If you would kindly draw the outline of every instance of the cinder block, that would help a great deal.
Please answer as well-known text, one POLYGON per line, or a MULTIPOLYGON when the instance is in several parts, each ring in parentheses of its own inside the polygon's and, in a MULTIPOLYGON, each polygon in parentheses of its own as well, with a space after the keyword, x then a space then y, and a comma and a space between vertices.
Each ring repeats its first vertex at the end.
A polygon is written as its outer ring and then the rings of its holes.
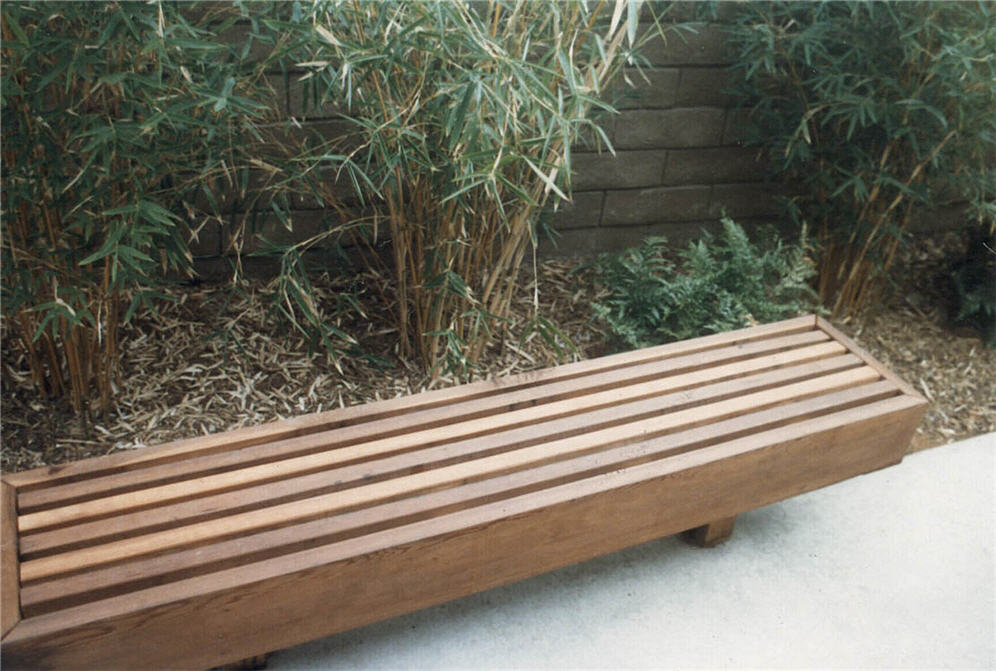
POLYGON ((710 22, 715 17, 711 7, 712 3, 685 1, 669 3, 668 11, 661 18, 668 21, 681 22, 710 22))
POLYGON ((289 229, 273 212, 262 211, 254 215, 236 214, 232 223, 225 227, 222 254, 233 254, 234 232, 245 217, 243 253, 251 253, 259 251, 265 247, 262 238, 277 244, 291 244, 301 242, 317 235, 334 225, 332 212, 324 210, 292 210, 289 214, 291 225, 289 229))
POLYGON ((603 253, 614 253, 639 244, 651 232, 648 226, 622 226, 610 228, 581 228, 565 230, 555 240, 541 239, 537 254, 544 258, 585 257, 593 257, 603 253))
MULTIPOLYGON (((342 119, 324 119, 326 120, 302 121, 296 124, 290 123, 277 134, 282 133, 295 142, 308 141, 310 145, 314 146, 326 140, 337 138, 346 138, 351 135, 356 137, 357 127, 353 124, 342 119)), ((347 141, 344 147, 353 147, 357 146, 357 140, 347 141)))
POLYGON ((671 110, 648 110, 630 111, 621 113, 616 125, 615 148, 620 149, 638 149, 681 148, 720 145, 724 128, 725 110, 718 108, 701 107, 703 108, 679 108, 671 110))
POLYGON ((199 189, 192 195, 188 203, 195 211, 215 214, 229 211, 238 197, 237 190, 230 187, 228 179, 224 176, 219 176, 211 180, 202 182, 199 189), (205 193, 203 189, 209 189, 214 199, 214 206, 205 193))
POLYGON ((955 202, 941 205, 928 210, 921 210, 914 214, 909 225, 909 230, 914 233, 944 230, 956 231, 965 227, 972 221, 969 204, 965 202, 955 202))
POLYGON ((292 194, 291 199, 294 209, 307 210, 323 209, 332 205, 324 199, 331 198, 344 205, 352 204, 359 201, 359 194, 347 176, 343 174, 336 178, 336 172, 332 170, 324 170, 317 176, 321 183, 317 195, 308 191, 292 194))
POLYGON ((666 18, 674 21, 717 23, 722 24, 731 22, 738 12, 742 11, 750 3, 743 0, 721 0, 713 2, 682 1, 673 3, 671 10, 667 13, 666 18))
POLYGON ((577 153, 572 156, 573 184, 575 191, 586 191, 598 189, 615 189, 660 186, 665 164, 667 151, 617 151, 615 156, 606 151, 599 153, 577 153))
POLYGON ((671 7, 664 17, 671 21, 717 23, 728 23, 749 3, 742 0, 720 0, 708 3, 704 2, 682 1, 671 3, 671 7))
POLYGON ((678 68, 645 68, 641 69, 627 68, 618 78, 610 98, 617 109, 657 109, 674 107, 677 99, 680 73, 678 68))
MULTIPOLYGON (((604 144, 596 132, 588 126, 585 126, 580 129, 580 136, 576 142, 570 148, 574 151, 595 151, 599 149, 604 149, 604 144)), ((618 114, 612 113, 607 113, 597 112, 594 119, 594 123, 598 125, 612 144, 615 145, 615 128, 618 114)))
POLYGON ((718 219, 696 221, 660 222, 652 224, 629 226, 618 226, 607 228, 575 229, 566 231, 554 241, 541 240, 538 252, 542 258, 584 257, 589 258, 605 253, 617 253, 638 245, 648 237, 665 237, 672 246, 685 247, 689 242, 701 238, 705 230, 717 235, 721 228, 718 219))
POLYGON ((697 221, 659 223, 648 227, 648 235, 667 238, 669 244, 675 248, 686 248, 690 242, 700 239, 707 231, 714 235, 720 232, 722 227, 718 219, 709 219, 697 221))
POLYGON ((312 196, 294 192, 301 185, 290 185, 286 187, 280 185, 285 176, 279 172, 272 172, 255 169, 249 172, 244 198, 239 195, 238 189, 233 189, 228 192, 231 200, 228 212, 233 208, 238 212, 243 212, 253 208, 270 213, 267 203, 271 201, 278 193, 284 194, 289 199, 290 207, 294 209, 320 209, 325 206, 314 203, 312 196), (309 201, 309 205, 304 207, 300 206, 305 200, 309 201))
POLYGON ((669 31, 666 40, 657 38, 648 43, 642 53, 652 66, 703 65, 724 65, 733 62, 733 54, 724 31, 720 25, 712 24, 694 26, 696 32, 678 31, 669 31))
POLYGON ((719 107, 725 107, 731 104, 731 96, 725 91, 730 85, 730 72, 724 67, 710 67, 690 67, 682 68, 676 105, 680 107, 712 106, 719 107))
POLYGON ((720 0, 714 4, 713 8, 715 12, 712 20, 718 23, 728 23, 734 20, 737 14, 745 9, 745 3, 741 0, 720 0))
POLYGON ((709 216, 720 217, 724 211, 732 218, 771 216, 781 214, 783 209, 777 197, 784 193, 784 189, 775 184, 767 182, 754 183, 713 185, 708 210, 709 216))
POLYGON ((743 144, 747 137, 746 129, 750 122, 750 115, 751 113, 749 109, 728 109, 727 111, 722 138, 723 145, 743 144))
POLYGON ((733 146, 730 147, 681 149, 671 150, 668 155, 668 161, 663 183, 667 185, 700 184, 721 184, 735 182, 751 182, 763 179, 765 163, 758 159, 758 149, 733 146))
POLYGON ((249 45, 243 60, 250 63, 258 63, 271 56, 274 50, 274 45, 265 43, 261 40, 252 38, 251 33, 252 29, 249 21, 239 22, 232 25, 224 31, 217 35, 217 39, 221 42, 235 45, 241 55, 242 49, 240 48, 249 45))
POLYGON ((607 192, 603 209, 602 226, 625 226, 655 223, 669 221, 684 221, 706 219, 709 215, 709 186, 681 186, 607 192))
POLYGON ((560 201, 556 211, 551 207, 544 213, 552 227, 558 230, 567 230, 581 228, 589 228, 598 226, 601 219, 604 192, 600 191, 574 193, 572 201, 560 201))

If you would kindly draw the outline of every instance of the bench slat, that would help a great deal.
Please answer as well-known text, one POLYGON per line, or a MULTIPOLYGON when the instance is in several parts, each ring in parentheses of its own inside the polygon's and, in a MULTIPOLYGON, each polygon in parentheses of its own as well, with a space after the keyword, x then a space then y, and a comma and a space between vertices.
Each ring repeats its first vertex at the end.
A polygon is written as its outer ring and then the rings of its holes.
POLYGON ((515 375, 355 406, 343 408, 202 437, 177 441, 157 446, 154 450, 134 450, 71 463, 5 475, 6 480, 17 488, 20 496, 41 487, 46 488, 69 482, 132 470, 154 464, 169 463, 194 456, 223 452, 349 426, 357 422, 374 420, 520 388, 524 388, 712 349, 814 330, 815 317, 810 315, 779 322, 706 336, 692 340, 667 344, 515 375))
POLYGON ((0 485, 0 637, 6 637, 7 633, 20 621, 20 593, 18 540, 16 522, 16 492, 14 487, 3 481, 0 485))
POLYGON ((817 328, 827 334, 835 341, 840 343, 857 356, 865 363, 877 371, 886 379, 894 383, 901 392, 912 397, 926 401, 915 388, 907 382, 903 380, 880 362, 873 358, 870 354, 851 339, 836 328, 825 318, 817 315, 816 320, 817 328))
MULTIPOLYGON (((591 432, 570 438, 557 440, 389 480, 228 516, 223 519, 208 521, 24 562, 21 566, 21 580, 27 582, 124 558, 164 551, 169 549, 339 512, 435 488, 460 484, 589 450, 602 449, 629 441, 656 436, 668 431, 717 421, 751 410, 879 379, 879 374, 868 366, 846 371, 667 414, 643 421, 591 432)), ((67 509, 59 509, 30 516, 50 515, 67 509)), ((74 513, 82 504, 68 507, 74 513)))
MULTIPOLYGON (((574 415, 627 401, 691 388, 714 379, 735 377, 747 371, 746 365, 708 369, 687 375, 669 377, 616 390, 507 412, 484 423, 478 420, 456 423, 442 428, 411 432, 388 438, 350 445, 212 475, 106 497, 95 491, 91 500, 33 513, 23 513, 18 523, 22 533, 75 520, 149 506, 244 486, 254 482, 264 482, 388 456, 476 437, 486 441, 500 431, 523 427, 533 430, 543 421, 574 415)), ((802 351, 794 356, 767 358, 758 361, 755 368, 778 367, 791 358, 808 358, 832 353, 835 349, 830 344, 826 350, 802 351)), ((704 388, 690 391, 689 401, 698 399, 704 388)), ((768 384, 775 384, 789 378, 775 376, 768 384)), ((810 373, 808 368, 800 374, 809 375, 819 372, 818 368, 810 373)), ((669 407, 667 401, 660 409, 669 407)))
POLYGON ((56 466, 49 466, 3 476, 22 494, 36 489, 143 467, 151 464, 166 463, 194 456, 228 451, 352 425, 358 421, 368 421, 491 394, 497 391, 524 388, 666 358, 699 352, 727 345, 751 342, 777 336, 813 331, 816 317, 809 315, 787 320, 619 354, 566 364, 552 368, 513 375, 497 380, 489 380, 323 412, 207 436, 158 445, 155 450, 134 450, 56 466))
MULTIPOLYGON (((389 454, 395 450, 382 450, 377 442, 310 456, 268 464, 263 467, 246 468, 234 473, 207 477, 176 485, 165 486, 124 495, 109 497, 39 513, 21 515, 19 527, 24 532, 55 524, 152 504, 161 504, 172 499, 181 498, 188 492, 208 492, 225 489, 227 485, 244 485, 250 482, 272 480, 275 475, 305 472, 319 466, 330 466, 349 462, 359 457, 389 454)), ((759 384, 776 384, 791 378, 797 369, 754 379, 759 384)), ((408 437, 406 444, 393 439, 390 445, 432 445, 442 441, 428 441, 424 434, 417 433, 408 437)), ((726 387, 697 389, 679 398, 692 403, 710 398, 707 392, 712 388, 725 391, 726 387)), ((799 369, 798 375, 807 376, 823 370, 819 367, 810 366, 799 369)), ((472 430, 446 436, 451 439, 475 436, 476 432, 472 430)), ((740 380, 746 390, 754 381, 740 380)), ((532 408, 508 414, 532 413, 532 408)), ((658 392, 668 389, 665 383, 659 387, 658 392)), ((496 431, 503 427, 500 423, 493 426, 496 431)), ((534 431, 537 425, 532 423, 528 431, 534 431)), ((509 422, 513 426, 525 422, 509 422)), ((666 402, 660 408, 666 408, 670 404, 666 402)))

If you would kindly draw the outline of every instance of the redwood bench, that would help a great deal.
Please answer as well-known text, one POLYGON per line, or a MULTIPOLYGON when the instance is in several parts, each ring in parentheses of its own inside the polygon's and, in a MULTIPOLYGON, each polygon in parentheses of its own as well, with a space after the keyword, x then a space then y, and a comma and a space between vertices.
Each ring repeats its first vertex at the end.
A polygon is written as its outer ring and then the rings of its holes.
POLYGON ((741 512, 899 462, 927 405, 923 398, 820 318, 811 316, 507 377, 312 415, 201 438, 4 476, 2 487, 2 651, 4 668, 206 668, 268 652, 494 587, 663 536, 694 529, 705 545, 722 539, 741 512))

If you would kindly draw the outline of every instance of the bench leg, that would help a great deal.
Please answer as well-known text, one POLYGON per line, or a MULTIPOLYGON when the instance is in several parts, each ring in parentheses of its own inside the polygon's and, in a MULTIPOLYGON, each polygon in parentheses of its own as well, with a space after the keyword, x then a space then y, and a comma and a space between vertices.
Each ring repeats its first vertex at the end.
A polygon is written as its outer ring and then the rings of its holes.
POLYGON ((685 537, 694 544, 700 547, 709 548, 714 547, 728 540, 732 534, 736 516, 721 519, 685 532, 685 537))
POLYGON ((265 654, 259 655, 241 660, 237 662, 220 667, 218 671, 258 671, 266 669, 270 652, 265 654))

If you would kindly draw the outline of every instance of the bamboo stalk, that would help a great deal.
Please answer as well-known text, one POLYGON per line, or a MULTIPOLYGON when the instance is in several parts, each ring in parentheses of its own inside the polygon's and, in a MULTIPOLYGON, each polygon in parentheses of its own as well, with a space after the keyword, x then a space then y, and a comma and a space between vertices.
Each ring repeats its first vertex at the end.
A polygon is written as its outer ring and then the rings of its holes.
MULTIPOLYGON (((866 260, 868 251, 886 222, 889 215, 905 198, 903 191, 899 191, 882 213, 877 218, 871 232, 866 235, 864 242, 856 257, 859 262, 866 260)), ((930 163, 943 148, 956 134, 956 130, 952 130, 938 143, 926 157, 917 164, 902 185, 907 188, 918 179, 924 167, 930 163)), ((861 263, 852 263, 843 286, 847 286, 854 282, 862 271, 861 263)), ((846 305, 850 310, 860 305, 860 303, 852 302, 843 302, 841 297, 835 302, 832 313, 835 317, 846 305)), ((906 225, 904 221, 901 227, 906 225)))

